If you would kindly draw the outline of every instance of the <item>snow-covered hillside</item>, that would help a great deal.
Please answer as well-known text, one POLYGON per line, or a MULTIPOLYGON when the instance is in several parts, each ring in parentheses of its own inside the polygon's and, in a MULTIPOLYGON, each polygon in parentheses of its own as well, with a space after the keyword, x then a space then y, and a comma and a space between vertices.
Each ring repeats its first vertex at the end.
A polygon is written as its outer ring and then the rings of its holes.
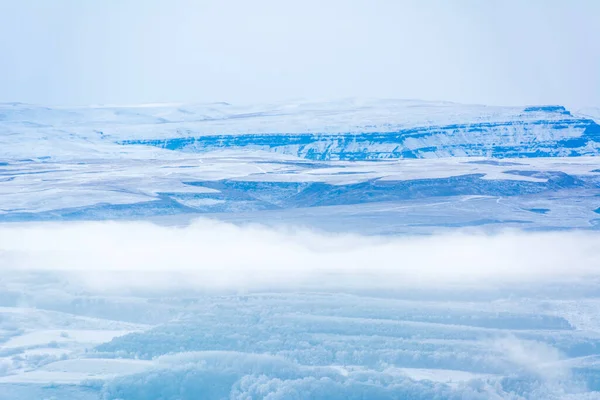
POLYGON ((507 108, 407 101, 348 101, 241 107, 226 104, 56 108, 16 104, 0 104, 0 400, 59 399, 97 400, 352 399, 529 400, 600 399, 600 235, 600 129, 594 109, 573 113, 560 106, 507 108))
POLYGON ((238 107, 223 103, 203 105, 155 105, 118 107, 45 108, 15 103, 0 105, 0 131, 3 139, 0 158, 63 156, 70 150, 80 153, 87 149, 91 157, 103 148, 107 151, 120 152, 115 146, 147 145, 171 150, 202 153, 221 149, 244 149, 274 152, 315 160, 365 160, 411 158, 436 158, 454 156, 479 156, 504 158, 598 155, 600 151, 600 126, 590 116, 573 114, 562 106, 492 107, 416 101, 350 101, 282 104, 248 107, 238 107), (16 134, 20 144, 36 141, 26 157, 23 147, 14 149, 16 134), (89 149, 90 142, 100 146, 89 149))
POLYGON ((599 225, 597 196, 600 185, 600 166, 595 156, 600 148, 600 128, 590 115, 578 116, 559 106, 509 108, 392 100, 386 101, 315 103, 243 107, 224 104, 194 105, 156 105, 116 107, 47 108, 20 104, 5 104, 0 107, 0 194, 0 221, 127 218, 147 218, 177 215, 189 218, 205 214, 232 221, 259 220, 265 224, 273 220, 294 221, 332 230, 342 222, 357 231, 378 233, 457 226, 515 226, 528 229, 575 228, 596 229, 599 225), (408 211, 417 207, 428 211, 415 214, 408 211))

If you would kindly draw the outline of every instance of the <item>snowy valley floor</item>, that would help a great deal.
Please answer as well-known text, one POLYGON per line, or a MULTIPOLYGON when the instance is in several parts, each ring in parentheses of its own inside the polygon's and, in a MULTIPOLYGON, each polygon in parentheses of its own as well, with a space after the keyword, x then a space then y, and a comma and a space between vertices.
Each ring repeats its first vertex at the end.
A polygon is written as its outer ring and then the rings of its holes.
POLYGON ((600 236, 593 232, 524 233, 519 231, 450 233, 416 237, 365 236, 246 225, 239 226, 203 219, 184 227, 168 227, 138 222, 6 223, 0 226, 0 399, 433 399, 600 399, 600 251, 600 236))

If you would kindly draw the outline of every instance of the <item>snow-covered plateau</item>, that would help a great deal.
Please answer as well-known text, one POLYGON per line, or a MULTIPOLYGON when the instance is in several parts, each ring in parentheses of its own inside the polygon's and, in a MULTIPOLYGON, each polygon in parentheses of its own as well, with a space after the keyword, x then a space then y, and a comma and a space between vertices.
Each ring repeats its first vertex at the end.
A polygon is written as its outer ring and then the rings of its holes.
POLYGON ((560 106, 495 107, 406 100, 349 101, 239 106, 227 104, 154 104, 134 106, 44 107, 18 103, 0 104, 0 399, 170 400, 231 399, 600 399, 600 109, 570 110, 560 106))

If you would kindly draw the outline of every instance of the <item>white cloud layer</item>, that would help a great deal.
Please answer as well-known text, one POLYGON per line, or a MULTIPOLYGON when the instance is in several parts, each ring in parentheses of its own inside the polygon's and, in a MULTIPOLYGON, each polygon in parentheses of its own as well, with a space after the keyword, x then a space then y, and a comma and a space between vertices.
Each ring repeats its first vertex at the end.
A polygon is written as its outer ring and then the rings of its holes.
POLYGON ((71 273, 95 289, 144 288, 156 289, 183 288, 213 290, 296 289, 305 287, 328 289, 337 287, 363 289, 415 287, 480 287, 526 283, 545 283, 589 280, 600 276, 600 234, 578 232, 530 233, 508 231, 501 234, 461 233, 413 237, 369 237, 346 234, 329 234, 305 230, 277 230, 260 226, 239 226, 208 220, 198 220, 186 227, 165 227, 146 222, 80 222, 4 224, 0 226, 0 270, 47 270, 71 273))

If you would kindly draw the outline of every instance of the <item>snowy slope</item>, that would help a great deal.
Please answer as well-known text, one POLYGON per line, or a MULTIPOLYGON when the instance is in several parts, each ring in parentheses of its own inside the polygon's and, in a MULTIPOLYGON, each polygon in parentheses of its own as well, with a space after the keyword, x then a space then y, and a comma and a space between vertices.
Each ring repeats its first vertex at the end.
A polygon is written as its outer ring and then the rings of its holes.
POLYGON ((513 400, 600 399, 600 236, 600 133, 597 109, 573 113, 560 106, 492 107, 410 101, 350 101, 259 106, 156 104, 143 106, 51 108, 15 103, 0 106, 0 400, 43 399, 123 400, 267 399, 509 399, 513 400))
POLYGON ((234 222, 260 219, 263 223, 278 219, 299 221, 327 229, 340 223, 322 215, 351 216, 354 229, 376 233, 458 226, 516 226, 529 229, 578 228, 597 229, 599 220, 597 196, 600 182, 600 166, 596 159, 600 127, 588 116, 576 116, 560 106, 508 108, 411 101, 351 101, 324 103, 304 103, 241 107, 221 103, 204 105, 157 105, 114 107, 49 108, 20 104, 0 105, 0 221, 126 218, 146 218, 155 216, 208 214, 234 222), (426 207, 427 213, 408 213, 419 204, 426 207), (387 221, 386 225, 379 222, 368 228, 369 221, 387 221), (446 211, 449 203, 457 212, 446 211))
POLYGON ((562 106, 500 107, 471 106, 448 103, 435 103, 415 101, 347 101, 340 102, 284 104, 248 107, 237 107, 222 103, 205 105, 155 105, 123 107, 46 108, 20 104, 0 104, 0 130, 3 140, 0 158, 26 157, 22 149, 14 149, 14 135, 18 135, 20 143, 36 141, 28 157, 57 156, 69 152, 87 152, 92 157, 99 151, 119 153, 115 145, 147 145, 189 152, 204 152, 224 149, 248 149, 275 152, 316 160, 367 160, 397 158, 434 158, 454 156, 523 157, 597 155, 600 148, 600 127, 591 117, 574 115, 562 106), (60 140, 67 147, 54 155, 51 148, 58 149, 60 140))
POLYGON ((182 153, 176 158, 168 150, 159 150, 146 158, 122 156, 118 159, 58 161, 49 160, 12 162, 0 167, 0 221, 103 219, 135 219, 165 216, 181 216, 183 221, 202 215, 238 222, 257 221, 264 223, 279 221, 334 230, 341 225, 358 232, 387 233, 455 226, 517 226, 524 229, 548 229, 565 228, 598 229, 599 225, 600 166, 596 157, 506 159, 501 162, 478 158, 455 158, 357 162, 328 161, 316 163, 264 153, 230 152, 204 154, 199 156, 182 153))

